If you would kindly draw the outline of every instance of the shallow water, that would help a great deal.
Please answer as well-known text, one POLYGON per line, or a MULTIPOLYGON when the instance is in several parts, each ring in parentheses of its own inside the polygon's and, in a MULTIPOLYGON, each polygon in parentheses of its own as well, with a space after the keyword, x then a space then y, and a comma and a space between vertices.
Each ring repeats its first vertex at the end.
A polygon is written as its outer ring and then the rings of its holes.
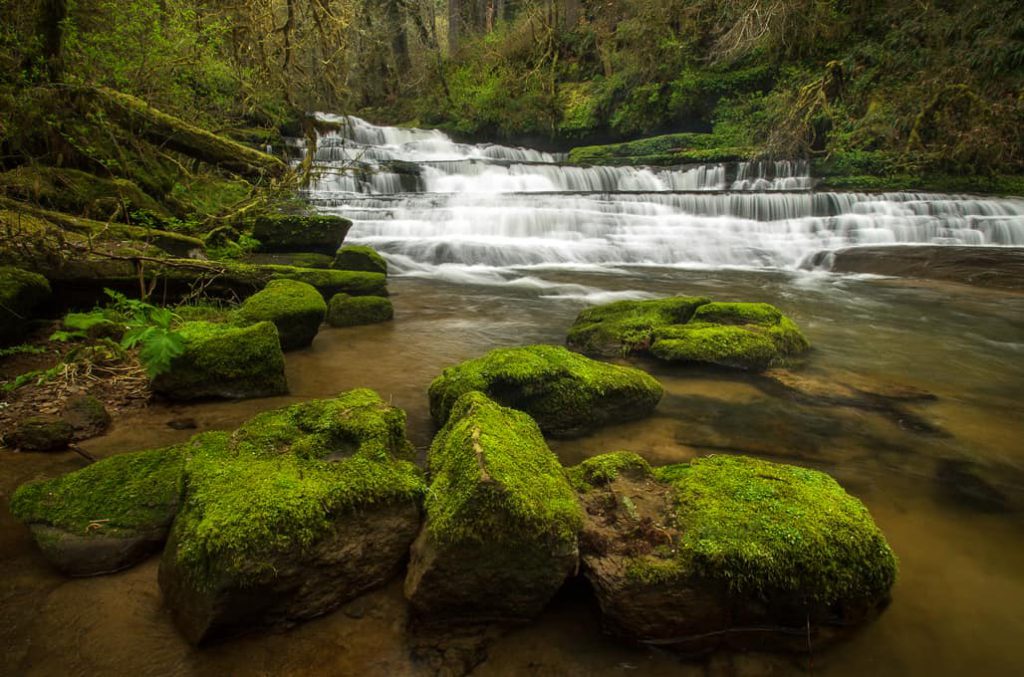
MULTIPOLYGON (((806 659, 739 653, 688 664, 659 651, 626 647, 602 636, 595 603, 578 590, 561 595, 536 623, 499 639, 476 675, 754 675, 805 672, 832 675, 903 675, 1022 674, 1024 670, 1024 523, 1024 426, 1020 404, 1024 375, 1024 296, 983 292, 969 288, 801 273, 642 268, 611 273, 532 270, 543 282, 620 292, 708 294, 724 300, 758 300, 777 304, 803 327, 815 348, 807 363, 809 370, 837 375, 844 372, 925 389, 938 400, 906 406, 908 420, 862 409, 802 404, 764 392, 756 379, 711 371, 679 369, 644 363, 665 384, 666 394, 654 417, 551 446, 566 464, 603 451, 629 448, 660 464, 681 461, 701 454, 743 452, 824 469, 867 504, 901 560, 892 606, 875 622, 846 643, 806 659), (933 426, 924 432, 906 422, 921 419, 933 426)), ((26 531, 9 517, 6 498, 21 481, 60 474, 84 465, 75 454, 0 453, 0 675, 417 674, 409 653, 400 585, 396 583, 328 616, 283 633, 248 636, 199 651, 181 640, 161 604, 154 560, 118 575, 69 581, 52 572, 33 549, 26 531)), ((410 437, 422 451, 434 432, 427 412, 426 387, 442 368, 499 346, 561 341, 584 299, 546 296, 548 288, 457 284, 401 277, 391 282, 397 320, 381 326, 322 330, 311 348, 287 355, 290 396, 230 403, 152 407, 120 421, 110 435, 83 444, 98 457, 180 441, 196 431, 175 431, 165 425, 171 419, 194 416, 201 430, 233 427, 257 411, 367 385, 408 412, 410 437)))

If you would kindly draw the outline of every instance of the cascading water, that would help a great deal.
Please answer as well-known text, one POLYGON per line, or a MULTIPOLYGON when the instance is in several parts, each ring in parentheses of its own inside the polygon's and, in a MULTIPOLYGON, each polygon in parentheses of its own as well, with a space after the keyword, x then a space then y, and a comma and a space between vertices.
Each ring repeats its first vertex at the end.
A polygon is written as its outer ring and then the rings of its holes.
POLYGON ((742 267, 792 269, 812 253, 858 244, 916 243, 1024 245, 1024 200, 936 194, 814 192, 807 162, 758 162, 661 168, 566 166, 563 156, 529 149, 457 143, 439 131, 375 126, 355 117, 320 115, 337 128, 318 137, 314 164, 318 171, 307 197, 321 211, 341 213, 356 222, 347 241, 371 245, 389 256, 398 273, 494 283, 541 281, 522 277, 524 267, 597 267, 611 271, 621 266, 742 267))

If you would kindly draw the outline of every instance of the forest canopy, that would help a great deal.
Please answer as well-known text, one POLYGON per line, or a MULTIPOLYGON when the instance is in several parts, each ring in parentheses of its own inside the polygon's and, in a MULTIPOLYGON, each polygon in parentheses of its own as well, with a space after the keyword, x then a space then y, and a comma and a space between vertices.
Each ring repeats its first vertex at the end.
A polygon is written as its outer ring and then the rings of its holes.
POLYGON ((357 113, 376 121, 436 126, 468 137, 495 137, 564 144, 616 140, 667 132, 713 133, 711 144, 774 157, 838 156, 849 163, 964 173, 1021 172, 1024 157, 1024 10, 1017 1, 893 0, 256 0, 249 2, 205 0, 0 0, 0 107, 4 108, 0 136, 7 168, 42 150, 26 140, 48 123, 39 89, 102 85, 140 97, 155 106, 213 129, 281 127, 310 109, 357 113))

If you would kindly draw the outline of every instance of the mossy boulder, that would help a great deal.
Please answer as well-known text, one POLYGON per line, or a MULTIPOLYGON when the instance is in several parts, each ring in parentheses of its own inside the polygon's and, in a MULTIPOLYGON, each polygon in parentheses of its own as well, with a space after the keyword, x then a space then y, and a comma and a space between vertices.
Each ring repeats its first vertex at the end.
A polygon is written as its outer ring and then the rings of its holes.
POLYGON ((6 441, 10 445, 23 451, 61 451, 67 449, 74 436, 74 429, 70 423, 59 418, 40 416, 26 419, 20 422, 6 441))
POLYGON ((405 435, 405 413, 384 403, 375 392, 363 389, 351 391, 333 399, 311 401, 256 416, 232 433, 207 433, 193 438, 194 449, 184 467, 185 496, 160 564, 159 583, 178 625, 189 641, 199 642, 252 627, 286 624, 321 615, 398 575, 420 524, 420 503, 424 489, 421 471, 411 462, 412 448, 405 435))
POLYGON ((336 269, 354 271, 361 271, 387 274, 387 263, 381 255, 368 246, 356 245, 347 245, 338 250, 331 267, 336 269))
POLYGON ((522 412, 500 406, 480 392, 471 392, 458 399, 445 426, 437 435, 427 455, 431 481, 425 502, 426 522, 414 545, 405 585, 406 595, 420 619, 437 623, 520 621, 536 617, 577 565, 577 535, 582 519, 581 509, 556 457, 548 448, 536 423, 522 412))
POLYGON ((148 557, 164 542, 179 504, 184 453, 183 446, 119 455, 99 461, 80 470, 55 479, 34 482, 21 486, 11 498, 11 511, 15 517, 28 525, 37 544, 45 557, 57 568, 68 575, 87 576, 108 573, 126 568, 148 557))
POLYGON ((72 427, 74 438, 80 440, 96 436, 106 432, 111 423, 111 416, 102 402, 93 396, 87 395, 80 395, 69 398, 65 404, 62 419, 72 427))
POLYGON ((327 314, 327 324, 336 327, 347 327, 384 322, 393 319, 394 313, 393 305, 389 299, 375 296, 352 296, 344 293, 335 295, 331 298, 327 314))
POLYGON ((54 210, 71 213, 103 221, 128 221, 132 212, 141 210, 160 217, 169 217, 167 210, 132 182, 125 179, 100 177, 80 170, 37 165, 20 167, 0 174, 0 191, 14 198, 31 202, 54 210))
POLYGON ((610 355, 647 354, 668 362, 712 365, 749 370, 761 370, 784 364, 793 357, 809 349, 809 343, 795 323, 774 306, 764 303, 723 303, 700 297, 674 297, 648 301, 623 301, 583 310, 568 333, 567 345, 588 355, 610 355))
POLYGON ((332 267, 333 257, 324 254, 304 252, 290 254, 288 264, 298 267, 312 269, 328 269, 332 267))
POLYGON ((580 545, 583 570, 597 595, 607 628, 617 634, 636 641, 674 646, 689 653, 720 647, 805 650, 810 640, 816 648, 841 637, 879 613, 886 606, 896 574, 896 558, 865 507, 823 472, 743 457, 713 455, 684 464, 653 469, 634 454, 622 453, 595 457, 568 471, 584 503, 586 518, 580 545))
POLYGON ((238 317, 245 324, 257 323, 263 321, 273 322, 277 329, 282 349, 286 351, 298 348, 309 346, 318 332, 327 312, 327 305, 319 292, 312 286, 303 282, 288 280, 275 280, 268 283, 264 289, 246 300, 239 310, 238 317))
POLYGON ((253 235, 260 243, 260 252, 308 252, 332 255, 337 252, 352 224, 349 220, 338 216, 326 215, 301 215, 280 214, 264 216, 256 219, 253 224, 253 235))
POLYGON ((500 404, 524 411, 533 416, 544 433, 557 437, 571 437, 585 434, 601 426, 645 417, 653 412, 663 393, 662 387, 653 377, 638 369, 599 362, 556 346, 536 345, 525 347, 496 349, 481 357, 447 369, 431 383, 429 390, 431 415, 438 426, 443 425, 456 401, 464 394, 473 391, 482 391, 500 404))
POLYGON ((41 275, 10 266, 0 266, 0 346, 19 342, 27 333, 32 312, 51 297, 51 288, 46 278, 41 275))
POLYGON ((277 329, 273 323, 266 321, 243 327, 196 321, 184 323, 178 330, 185 342, 185 352, 173 360, 168 371, 157 376, 152 383, 153 391, 172 400, 190 400, 208 398, 235 399, 279 395, 287 392, 283 355, 277 329))

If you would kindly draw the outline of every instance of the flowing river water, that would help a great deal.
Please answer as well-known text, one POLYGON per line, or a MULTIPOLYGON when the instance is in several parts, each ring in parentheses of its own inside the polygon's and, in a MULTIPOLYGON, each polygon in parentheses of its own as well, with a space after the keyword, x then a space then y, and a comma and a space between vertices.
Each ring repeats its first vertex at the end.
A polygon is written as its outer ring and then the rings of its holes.
MULTIPOLYGON (((259 411, 362 386, 372 387, 409 414, 409 436, 422 452, 434 433, 427 409, 426 386, 443 368, 500 346, 562 342, 578 310, 594 303, 681 293, 777 304, 801 326, 814 346, 805 369, 829 381, 892 384, 922 389, 935 397, 884 411, 795 399, 750 376, 641 363, 663 382, 666 393, 654 417, 551 446, 566 465, 605 451, 632 449, 659 465, 710 453, 742 453, 824 469, 865 502, 900 558, 900 573, 888 611, 840 646, 798 657, 722 653, 700 662, 686 662, 660 650, 622 645, 602 635, 597 607, 583 586, 570 586, 535 623, 498 639, 474 675, 903 675, 1024 674, 1024 434, 1024 295, 947 284, 837 275, 799 269, 800 262, 818 250, 854 243, 935 242, 986 245, 1024 244, 1024 201, 935 195, 818 193, 800 163, 707 166, 665 170, 561 167, 557 156, 530 150, 456 144, 437 132, 380 128, 352 118, 345 133, 327 133, 319 139, 316 164, 324 170, 308 195, 314 206, 355 219, 348 241, 373 245, 388 256, 396 320, 381 326, 321 330, 312 347, 286 356, 290 396, 269 399, 187 405, 155 404, 118 421, 111 433, 81 445, 99 457, 182 441, 195 432, 168 428, 170 420, 193 417, 199 430, 232 428, 259 411)), ((412 675, 420 668, 411 658, 400 582, 287 632, 253 635, 197 650, 181 640, 160 600, 155 559, 118 575, 70 581, 51 571, 7 509, 7 497, 22 482, 83 467, 78 455, 2 453, 0 466, 0 674, 247 675, 251 674, 412 675)))

